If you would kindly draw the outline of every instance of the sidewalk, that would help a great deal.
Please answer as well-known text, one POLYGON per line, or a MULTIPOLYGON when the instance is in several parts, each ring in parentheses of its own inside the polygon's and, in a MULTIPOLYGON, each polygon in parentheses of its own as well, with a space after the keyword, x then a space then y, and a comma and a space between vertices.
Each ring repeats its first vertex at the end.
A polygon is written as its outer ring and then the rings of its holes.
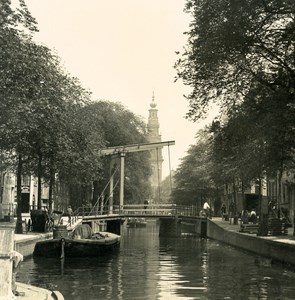
MULTIPOLYGON (((21 234, 16 234, 15 233, 14 238, 17 243, 22 242, 39 239, 47 239, 53 236, 53 233, 51 232, 43 233, 33 232, 29 231, 29 232, 21 234)), ((63 223, 63 225, 66 225, 68 230, 70 231, 82 221, 79 219, 74 223, 69 226, 68 221, 68 217, 62 217, 63 223)))
POLYGON ((229 221, 224 221, 220 218, 207 219, 207 231, 206 233, 207 237, 238 248, 257 254, 262 257, 266 257, 272 263, 278 262, 284 264, 284 265, 295 266, 295 258, 294 254, 295 246, 295 238, 293 235, 293 228, 289 228, 287 235, 282 235, 274 236, 270 235, 266 236, 259 236, 255 233, 240 232, 240 225, 233 225, 229 224, 229 221))
POLYGON ((211 220, 216 224, 224 229, 228 231, 234 232, 238 232, 243 235, 246 235, 256 237, 262 239, 270 240, 275 242, 293 245, 295 246, 295 236, 293 236, 293 232, 294 228, 292 227, 288 228, 288 235, 273 236, 267 235, 269 236, 258 236, 255 234, 245 233, 239 232, 240 228, 240 224, 234 225, 229 223, 229 221, 225 221, 220 218, 222 217, 213 217, 211 220))

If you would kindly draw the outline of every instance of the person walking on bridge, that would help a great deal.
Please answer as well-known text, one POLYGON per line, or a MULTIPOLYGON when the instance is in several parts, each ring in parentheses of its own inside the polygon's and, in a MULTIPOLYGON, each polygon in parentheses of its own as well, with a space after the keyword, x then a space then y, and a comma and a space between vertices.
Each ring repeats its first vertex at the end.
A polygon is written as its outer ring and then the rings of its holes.
POLYGON ((211 208, 207 201, 205 201, 205 203, 203 205, 203 209, 206 213, 207 217, 211 217, 211 213, 209 212, 211 212, 211 208))

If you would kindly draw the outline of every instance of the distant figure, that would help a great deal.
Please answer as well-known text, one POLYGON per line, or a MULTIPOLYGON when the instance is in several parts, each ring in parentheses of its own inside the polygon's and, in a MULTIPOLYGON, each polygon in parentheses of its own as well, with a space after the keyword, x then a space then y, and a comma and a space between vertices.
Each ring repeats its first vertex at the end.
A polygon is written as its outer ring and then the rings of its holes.
POLYGON ((248 224, 249 222, 249 215, 247 210, 243 210, 241 216, 241 220, 242 224, 248 224))
POLYGON ((231 202, 229 206, 229 224, 234 224, 234 219, 236 211, 236 206, 234 202, 235 201, 231 201, 231 202))
POLYGON ((203 218, 207 217, 206 211, 202 209, 201 211, 200 209, 199 216, 201 217, 205 217, 203 218))
POLYGON ((257 220, 257 217, 256 212, 253 208, 250 213, 249 222, 251 222, 255 224, 257 220))
POLYGON ((203 209, 206 213, 207 216, 210 217, 210 210, 211 210, 210 206, 206 200, 205 203, 203 205, 203 209))
POLYGON ((68 218, 68 222, 71 226, 71 217, 73 213, 73 211, 70 205, 69 205, 67 210, 68 218))
POLYGON ((148 200, 145 200, 144 203, 144 209, 146 209, 149 203, 148 200))
POLYGON ((226 219, 225 218, 226 211, 226 207, 224 203, 223 203, 221 207, 221 212, 222 220, 226 219))
POLYGON ((53 211, 51 216, 51 220, 53 224, 53 226, 57 226, 59 223, 59 218, 58 214, 54 211, 53 211))
POLYGON ((210 206, 206 200, 205 203, 203 205, 203 209, 205 210, 210 209, 210 206))

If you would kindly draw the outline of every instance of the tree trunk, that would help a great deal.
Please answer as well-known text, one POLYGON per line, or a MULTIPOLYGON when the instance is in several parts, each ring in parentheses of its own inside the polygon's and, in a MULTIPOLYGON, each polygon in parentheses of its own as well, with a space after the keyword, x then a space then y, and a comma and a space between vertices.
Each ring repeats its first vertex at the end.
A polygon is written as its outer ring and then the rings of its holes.
POLYGON ((0 173, 1 176, 0 181, 0 203, 3 203, 3 198, 4 184, 5 176, 6 172, 2 171, 0 173))
POLYGON ((42 154, 39 154, 38 165, 38 203, 37 208, 40 210, 42 207, 42 198, 41 200, 42 192, 42 154))
POLYGON ((51 157, 50 160, 50 175, 49 192, 49 214, 53 213, 52 212, 53 206, 53 188, 55 184, 55 170, 53 161, 53 157, 51 157))
POLYGON ((282 178, 283 172, 283 168, 282 165, 279 171, 278 178, 278 190, 277 207, 277 217, 280 218, 281 202, 282 185, 282 178))
POLYGON ((244 211, 246 207, 245 194, 245 190, 244 181, 242 178, 242 184, 241 182, 242 188, 242 205, 244 211))
POLYGON ((259 194, 258 197, 259 195, 258 202, 259 200, 258 205, 258 212, 261 219, 262 215, 262 181, 260 175, 258 178, 258 192, 259 194))
POLYGON ((18 234, 22 234, 23 233, 22 220, 22 199, 21 188, 22 170, 22 164, 23 166, 22 156, 20 155, 18 156, 17 175, 17 219, 15 232, 18 234))
POLYGON ((236 195, 237 197, 236 192, 236 180, 234 176, 233 178, 233 192, 234 208, 233 215, 236 216, 237 212, 237 199, 236 195))

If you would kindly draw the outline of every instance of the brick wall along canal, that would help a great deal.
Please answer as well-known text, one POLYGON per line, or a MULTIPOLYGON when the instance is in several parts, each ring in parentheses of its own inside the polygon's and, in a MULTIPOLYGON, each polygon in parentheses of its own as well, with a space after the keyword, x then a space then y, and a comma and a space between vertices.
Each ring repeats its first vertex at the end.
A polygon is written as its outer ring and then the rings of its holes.
POLYGON ((66 259, 63 268, 58 259, 29 258, 24 261, 18 274, 18 281, 61 291, 66 300, 82 300, 113 299, 130 300, 135 299, 146 300, 168 299, 294 299, 295 291, 295 272, 277 265, 270 265, 268 261, 248 253, 243 252, 215 241, 189 237, 175 238, 158 238, 158 224, 149 221, 146 228, 127 228, 123 225, 121 247, 119 252, 110 256, 93 259, 66 259))

